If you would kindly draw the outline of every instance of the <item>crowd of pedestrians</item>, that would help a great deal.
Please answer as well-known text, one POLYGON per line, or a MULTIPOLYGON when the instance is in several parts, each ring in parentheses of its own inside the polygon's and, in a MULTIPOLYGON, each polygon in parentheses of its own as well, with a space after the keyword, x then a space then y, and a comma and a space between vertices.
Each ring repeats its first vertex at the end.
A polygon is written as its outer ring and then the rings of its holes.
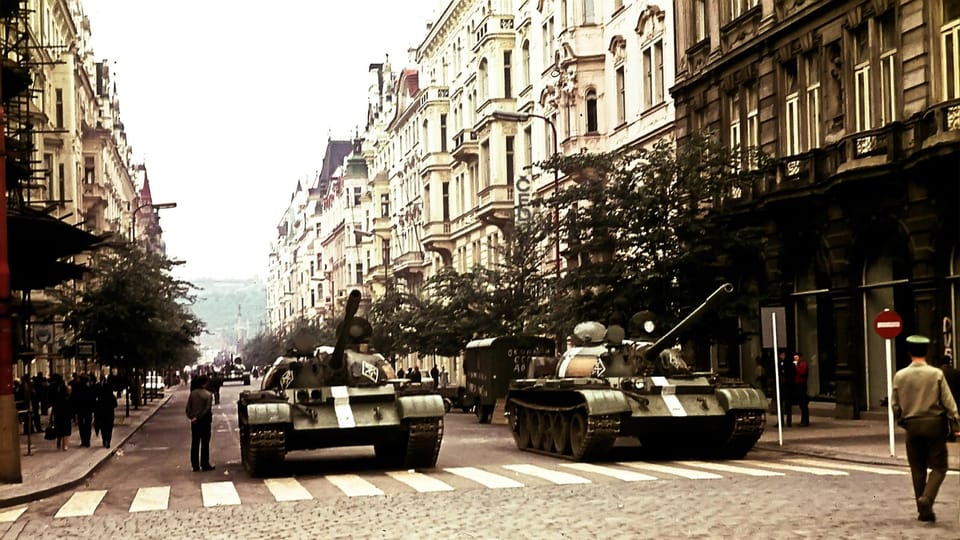
POLYGON ((121 395, 125 386, 120 378, 112 375, 99 381, 95 374, 74 373, 68 382, 61 374, 54 373, 48 378, 41 373, 32 377, 14 380, 14 396, 24 433, 43 433, 45 439, 55 440, 59 450, 64 451, 68 449, 70 436, 75 425, 79 435, 81 447, 91 447, 92 438, 99 437, 104 447, 110 448, 115 418, 115 410, 118 404, 117 396, 121 395))

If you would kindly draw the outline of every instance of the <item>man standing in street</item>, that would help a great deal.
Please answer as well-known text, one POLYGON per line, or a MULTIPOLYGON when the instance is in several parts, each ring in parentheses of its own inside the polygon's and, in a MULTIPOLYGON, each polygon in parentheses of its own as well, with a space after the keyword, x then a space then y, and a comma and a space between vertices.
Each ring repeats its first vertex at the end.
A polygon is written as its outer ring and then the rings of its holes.
POLYGON ((213 395, 206 389, 209 381, 206 375, 201 375, 196 378, 195 385, 188 398, 186 406, 186 414, 191 423, 191 452, 190 457, 193 471, 209 471, 214 469, 209 460, 209 444, 211 435, 213 395))
POLYGON ((925 359, 930 341, 925 336, 911 335, 906 340, 912 364, 896 372, 893 381, 892 409, 899 425, 907 430, 906 447, 918 512, 918 520, 935 522, 936 516, 933 510, 936 497, 947 471, 947 437, 948 431, 960 435, 960 414, 941 370, 928 365, 925 359), (931 469, 928 479, 927 469, 931 469))
POLYGON ((793 401, 798 405, 801 415, 800 426, 809 426, 809 398, 807 390, 808 372, 808 365, 799 352, 793 355, 794 372, 793 389, 792 387, 793 401))

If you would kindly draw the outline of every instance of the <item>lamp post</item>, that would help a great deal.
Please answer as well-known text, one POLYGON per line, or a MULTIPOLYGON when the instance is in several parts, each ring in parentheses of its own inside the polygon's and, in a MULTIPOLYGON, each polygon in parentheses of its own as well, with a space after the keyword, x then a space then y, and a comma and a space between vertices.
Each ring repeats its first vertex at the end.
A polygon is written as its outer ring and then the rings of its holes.
MULTIPOLYGON (((509 111, 495 111, 490 115, 497 120, 501 120, 518 122, 523 122, 527 121, 531 118, 538 118, 544 121, 550 127, 552 138, 552 145, 553 157, 558 156, 558 149, 557 130, 553 121, 547 116, 537 113, 525 113, 509 111)), ((560 274, 560 246, 559 223, 559 211, 557 207, 554 207, 553 216, 554 226, 556 231, 555 252, 555 270, 557 279, 559 280, 560 274)), ((559 183, 559 172, 557 166, 554 166, 553 171, 554 175, 553 182, 553 188, 554 194, 558 193, 559 183)))
POLYGON ((136 219, 138 212, 144 208, 150 207, 155 211, 166 209, 177 208, 177 202, 172 202, 170 203, 146 203, 141 205, 134 210, 132 214, 131 231, 131 242, 136 242, 136 219))

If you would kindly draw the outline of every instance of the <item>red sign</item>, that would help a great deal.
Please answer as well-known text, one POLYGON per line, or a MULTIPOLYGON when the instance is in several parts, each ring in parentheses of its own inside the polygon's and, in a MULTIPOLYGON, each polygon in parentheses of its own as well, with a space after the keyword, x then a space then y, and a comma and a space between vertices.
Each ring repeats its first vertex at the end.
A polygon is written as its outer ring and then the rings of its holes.
POLYGON ((879 336, 885 339, 892 339, 899 335, 903 329, 902 318, 894 311, 889 309, 885 309, 876 316, 874 323, 874 329, 879 336))

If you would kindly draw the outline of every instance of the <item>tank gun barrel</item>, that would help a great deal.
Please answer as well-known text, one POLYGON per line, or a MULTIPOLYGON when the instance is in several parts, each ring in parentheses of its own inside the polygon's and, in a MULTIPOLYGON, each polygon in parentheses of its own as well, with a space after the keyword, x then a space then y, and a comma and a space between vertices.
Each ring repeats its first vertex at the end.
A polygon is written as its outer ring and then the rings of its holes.
POLYGON ((338 329, 336 343, 334 349, 329 358, 329 364, 332 369, 336 371, 342 370, 344 366, 344 351, 348 342, 350 329, 355 315, 358 310, 361 298, 361 294, 359 290, 353 289, 346 302, 345 309, 344 318, 338 329))
POLYGON ((727 295, 733 292, 734 288, 732 284, 725 283, 717 289, 699 306, 690 313, 679 323, 644 351, 644 356, 649 360, 653 358, 668 347, 676 338, 678 334, 700 317, 705 311, 712 308, 716 303, 727 295))

